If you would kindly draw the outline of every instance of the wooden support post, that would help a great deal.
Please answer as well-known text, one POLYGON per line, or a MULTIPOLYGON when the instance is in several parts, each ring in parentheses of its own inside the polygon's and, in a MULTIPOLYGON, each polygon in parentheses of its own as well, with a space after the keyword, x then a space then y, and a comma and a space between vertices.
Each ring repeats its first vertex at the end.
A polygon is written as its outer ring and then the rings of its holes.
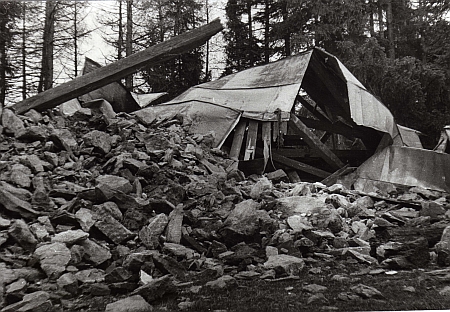
POLYGON ((247 135, 246 146, 244 157, 244 160, 254 159, 255 153, 256 144, 258 127, 258 121, 252 120, 250 120, 249 123, 247 135))
POLYGON ((238 160, 242 146, 242 144, 246 127, 247 123, 247 121, 241 119, 236 127, 230 152, 230 158, 236 160, 238 160))
POLYGON ((144 67, 168 60, 197 47, 203 44, 210 38, 219 32, 224 28, 218 18, 210 23, 170 39, 108 65, 82 76, 77 77, 70 81, 38 94, 13 105, 11 107, 18 115, 32 109, 40 111, 47 109, 53 108, 60 104, 111 83, 119 80, 135 72, 144 67))
POLYGON ((321 121, 330 121, 329 118, 322 113, 320 112, 307 101, 301 96, 299 95, 297 95, 296 99, 311 113, 318 119, 321 121))
POLYGON ((263 148, 264 163, 266 167, 270 155, 271 139, 271 122, 262 122, 262 130, 263 148))
MULTIPOLYGON (((348 168, 349 166, 348 164, 346 165, 335 172, 320 182, 323 184, 327 186, 330 186, 336 183, 337 179, 341 176, 349 172, 348 168)), ((352 169, 350 169, 350 172, 354 170, 354 168, 352 169)))
POLYGON ((290 125, 297 130, 297 132, 301 135, 304 140, 311 148, 316 149, 318 153, 332 168, 336 170, 344 166, 344 163, 324 144, 320 140, 301 120, 291 113, 290 118, 290 125))
MULTIPOLYGON (((273 161, 277 162, 297 170, 305 172, 321 178, 325 178, 328 177, 331 173, 303 163, 283 156, 273 151, 272 152, 272 157, 273 161)), ((257 147, 258 152, 262 152, 259 147, 258 149, 257 147)))

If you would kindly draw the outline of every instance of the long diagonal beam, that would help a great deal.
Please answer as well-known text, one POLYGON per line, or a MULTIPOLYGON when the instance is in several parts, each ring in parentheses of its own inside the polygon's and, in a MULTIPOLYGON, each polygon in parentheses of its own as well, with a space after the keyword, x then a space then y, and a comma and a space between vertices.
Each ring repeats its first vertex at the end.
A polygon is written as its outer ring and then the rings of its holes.
POLYGON ((77 77, 72 80, 45 91, 15 104, 10 107, 18 114, 23 113, 31 109, 35 109, 39 111, 56 107, 58 105, 72 99, 116 81, 133 73, 144 67, 168 60, 197 47, 198 47, 224 28, 218 18, 210 23, 138 52, 127 57, 82 76, 77 77))

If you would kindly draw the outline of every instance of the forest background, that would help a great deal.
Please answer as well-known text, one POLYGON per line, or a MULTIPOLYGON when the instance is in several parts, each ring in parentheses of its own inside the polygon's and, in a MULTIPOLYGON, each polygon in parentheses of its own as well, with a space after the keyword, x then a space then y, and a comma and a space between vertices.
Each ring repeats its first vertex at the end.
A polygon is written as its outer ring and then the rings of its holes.
POLYGON ((426 134, 425 141, 429 147, 434 145, 444 125, 450 125, 450 0, 127 0, 105 1, 2 1, 0 3, 0 106, 15 103, 80 75, 85 55, 89 54, 88 46, 101 46, 105 52, 101 60, 93 59, 104 65, 198 27, 220 15, 225 26, 223 35, 213 37, 206 45, 169 61, 142 69, 134 75, 124 79, 125 86, 136 93, 167 92, 172 98, 194 85, 254 66, 266 63, 316 47, 322 48, 338 57, 349 70, 377 97, 390 109, 399 124, 416 129, 426 134))

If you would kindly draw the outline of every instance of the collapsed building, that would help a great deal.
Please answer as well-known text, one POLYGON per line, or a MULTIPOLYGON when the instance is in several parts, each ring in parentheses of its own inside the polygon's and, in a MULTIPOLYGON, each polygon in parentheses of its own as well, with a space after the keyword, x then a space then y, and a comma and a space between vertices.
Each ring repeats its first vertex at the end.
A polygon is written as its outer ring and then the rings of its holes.
POLYGON ((450 191, 450 166, 446 166, 450 160, 446 150, 445 130, 441 141, 434 150, 424 150, 417 131, 397 124, 389 109, 367 90, 336 57, 318 48, 268 64, 255 67, 209 82, 195 86, 168 102, 140 109, 165 95, 139 95, 143 103, 138 103, 138 96, 132 96, 117 80, 137 70, 146 64, 161 61, 203 43, 222 29, 220 21, 216 20, 186 35, 182 35, 161 44, 104 67, 91 60, 86 61, 84 76, 50 90, 48 95, 42 94, 13 105, 12 109, 20 113, 32 108, 39 110, 50 108, 77 97, 87 105, 98 105, 97 99, 102 98, 110 102, 116 112, 132 112, 149 124, 157 118, 179 116, 192 134, 214 136, 214 146, 227 152, 231 158, 239 161, 239 168, 247 174, 268 172, 280 168, 288 173, 291 180, 320 181, 326 184, 332 184, 342 177, 341 182, 360 191, 389 193, 392 184, 422 187, 446 192, 450 191))
POLYGON ((434 190, 449 191, 449 154, 423 149, 417 131, 397 125, 389 109, 367 90, 336 57, 318 48, 269 64, 248 69, 221 79, 196 86, 167 103, 146 108, 137 115, 148 114, 156 116, 180 114, 193 133, 206 134, 212 131, 215 138, 214 145, 228 152, 231 158, 240 159, 239 168, 247 173, 260 173, 278 168, 282 168, 303 179, 324 180, 329 183, 341 176, 352 171, 351 167, 358 167, 347 182, 362 191, 388 191, 390 183, 411 186, 420 186, 434 190))

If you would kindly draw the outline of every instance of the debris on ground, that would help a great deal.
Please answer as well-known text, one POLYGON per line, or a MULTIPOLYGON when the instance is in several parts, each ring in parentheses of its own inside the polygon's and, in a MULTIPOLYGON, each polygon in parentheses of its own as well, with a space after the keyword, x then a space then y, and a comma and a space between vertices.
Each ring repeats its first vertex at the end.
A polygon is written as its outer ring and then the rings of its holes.
MULTIPOLYGON (((171 296, 180 296, 179 309, 188 309, 196 305, 181 295, 187 292, 197 292, 203 287, 221 291, 237 287, 242 280, 276 280, 294 279, 303 274, 317 274, 323 269, 317 264, 324 260, 335 263, 359 263, 368 269, 365 274, 433 267, 444 267, 450 265, 450 220, 448 194, 416 187, 399 187, 391 184, 391 194, 361 193, 337 184, 329 186, 316 182, 291 182, 288 175, 280 171, 271 174, 246 176, 237 168, 237 161, 211 146, 211 138, 190 134, 177 116, 145 122, 137 115, 121 113, 114 116, 90 108, 88 113, 76 113, 68 117, 56 112, 46 115, 32 110, 27 116, 18 116, 5 109, 0 137, 0 269, 0 311, 46 311, 52 308, 67 311, 113 311, 144 310, 171 296)), ((384 299, 383 290, 359 284, 338 295, 341 300, 384 299)), ((303 286, 302 292, 309 293, 308 302, 328 302, 326 287, 316 284, 303 286)), ((336 275, 332 277, 340 281, 349 277, 336 275)))

